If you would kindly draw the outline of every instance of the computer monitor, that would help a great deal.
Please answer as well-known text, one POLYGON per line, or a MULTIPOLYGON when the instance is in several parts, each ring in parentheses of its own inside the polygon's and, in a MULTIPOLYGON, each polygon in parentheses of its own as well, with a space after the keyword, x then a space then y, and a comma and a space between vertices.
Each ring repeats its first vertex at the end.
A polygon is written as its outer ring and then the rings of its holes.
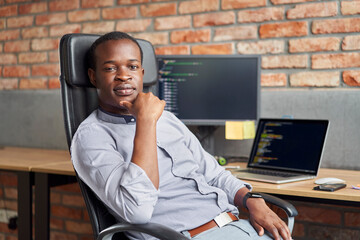
POLYGON ((187 125, 225 125, 225 121, 258 120, 260 109, 260 56, 254 55, 157 55, 159 79, 158 97, 166 101, 166 105, 165 109, 172 112, 187 125))

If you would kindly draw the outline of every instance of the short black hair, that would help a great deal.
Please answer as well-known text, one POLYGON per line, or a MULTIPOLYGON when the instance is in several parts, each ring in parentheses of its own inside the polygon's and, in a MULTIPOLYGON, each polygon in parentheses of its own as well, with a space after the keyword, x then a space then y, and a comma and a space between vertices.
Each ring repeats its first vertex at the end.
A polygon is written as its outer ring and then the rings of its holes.
POLYGON ((89 50, 87 56, 88 60, 88 67, 94 69, 95 71, 96 63, 95 51, 98 45, 107 41, 112 40, 120 40, 127 39, 135 43, 139 48, 141 56, 141 64, 143 61, 143 52, 139 44, 135 38, 126 33, 117 31, 113 31, 115 32, 110 32, 99 37, 91 46, 89 50))

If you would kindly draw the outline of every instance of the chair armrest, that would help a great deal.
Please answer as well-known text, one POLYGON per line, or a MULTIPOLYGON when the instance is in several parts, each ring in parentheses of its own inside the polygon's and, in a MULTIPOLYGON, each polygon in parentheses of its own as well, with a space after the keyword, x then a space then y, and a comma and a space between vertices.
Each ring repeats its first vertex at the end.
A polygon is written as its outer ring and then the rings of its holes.
POLYGON ((294 217, 298 215, 298 213, 295 207, 291 204, 277 197, 263 193, 260 193, 263 197, 265 201, 274 205, 280 208, 285 211, 288 217, 294 217))
POLYGON ((111 240, 113 235, 118 232, 129 231, 133 231, 145 233, 160 239, 163 240, 190 240, 182 234, 178 232, 177 232, 170 228, 163 225, 154 223, 140 224, 121 223, 117 223, 101 231, 97 239, 98 240, 111 240))
POLYGON ((294 219, 298 214, 298 213, 295 207, 291 204, 277 197, 263 193, 260 193, 263 197, 265 201, 278 207, 284 211, 287 215, 287 224, 290 231, 290 233, 292 233, 294 226, 294 219))

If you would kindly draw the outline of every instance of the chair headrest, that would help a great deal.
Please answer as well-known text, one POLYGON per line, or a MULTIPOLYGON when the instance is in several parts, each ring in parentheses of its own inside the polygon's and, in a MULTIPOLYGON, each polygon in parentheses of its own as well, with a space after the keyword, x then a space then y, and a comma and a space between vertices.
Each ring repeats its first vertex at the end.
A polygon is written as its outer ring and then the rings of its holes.
MULTIPOLYGON (((88 77, 87 71, 88 71, 87 61, 86 59, 88 51, 95 40, 100 37, 100 35, 88 34, 67 34, 62 37, 60 45, 62 47, 60 50, 60 54, 62 65, 67 67, 60 69, 62 70, 61 74, 64 75, 65 79, 67 83, 73 86, 80 87, 94 87, 91 83, 88 77)), ((157 81, 157 65, 154 50, 151 43, 145 40, 137 39, 138 42, 143 52, 143 67, 145 71, 143 82, 143 86, 149 86, 155 84, 157 81)))

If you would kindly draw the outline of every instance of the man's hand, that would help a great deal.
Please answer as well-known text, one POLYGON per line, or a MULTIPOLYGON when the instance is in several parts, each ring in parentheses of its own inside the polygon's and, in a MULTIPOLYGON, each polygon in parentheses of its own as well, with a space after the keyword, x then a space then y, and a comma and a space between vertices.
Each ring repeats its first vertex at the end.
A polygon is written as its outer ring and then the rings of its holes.
POLYGON ((246 204, 250 214, 250 222, 256 230, 261 237, 264 233, 264 229, 271 233, 275 240, 280 240, 281 236, 284 240, 288 240, 292 239, 291 236, 290 231, 285 223, 268 207, 263 199, 249 198, 246 204))
POLYGON ((132 116, 133 115, 137 120, 153 120, 157 121, 161 115, 164 109, 165 105, 165 101, 160 99, 152 94, 151 92, 149 93, 144 93, 140 92, 134 102, 132 103, 125 101, 120 102, 120 105, 126 108, 132 116))
POLYGON ((125 101, 119 103, 128 110, 136 119, 136 132, 134 140, 134 145, 132 158, 132 162, 142 168, 152 182, 155 188, 159 188, 159 176, 157 154, 156 124, 164 109, 165 105, 165 101, 159 99, 151 93, 139 93, 134 102, 132 103, 125 101))

